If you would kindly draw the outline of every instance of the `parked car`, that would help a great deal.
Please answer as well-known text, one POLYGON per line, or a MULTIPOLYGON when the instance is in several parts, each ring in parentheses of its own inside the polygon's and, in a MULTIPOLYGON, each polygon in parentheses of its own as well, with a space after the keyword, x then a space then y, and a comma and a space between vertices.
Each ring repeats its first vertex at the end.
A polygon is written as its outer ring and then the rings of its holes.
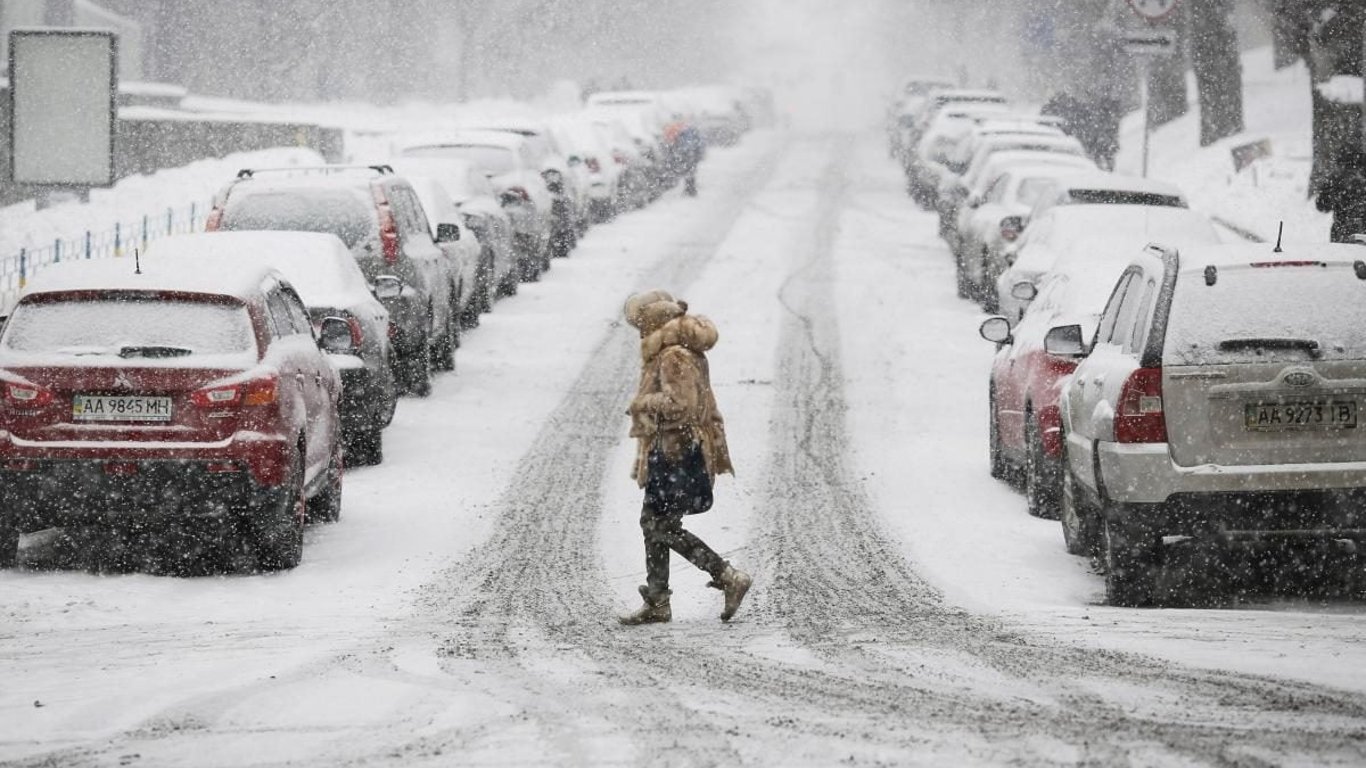
POLYGON ((481 169, 487 174, 498 194, 500 203, 512 222, 522 281, 535 281, 549 267, 553 199, 527 140, 514 134, 495 131, 459 130, 443 136, 413 141, 405 145, 399 152, 400 157, 413 159, 444 158, 462 159, 481 169))
POLYGON ((524 138, 552 198, 550 248, 554 257, 564 257, 569 255, 588 226, 589 180, 581 165, 571 166, 567 151, 557 143, 556 137, 542 121, 506 118, 486 121, 480 125, 482 129, 510 133, 524 138))
POLYGON ((989 377, 989 440, 992 477, 1021 481, 1030 515, 1056 520, 1061 496, 1062 453, 1059 402, 1061 388, 1076 366, 1075 356, 1051 354, 1045 348, 1050 330, 1061 325, 1079 325, 1085 338, 1092 334, 1117 277, 1150 240, 1146 234, 1138 233, 1135 239, 1107 237, 1102 247, 1069 253, 1043 278, 1039 293, 1016 325, 1000 315, 986 319, 980 329, 982 337, 999 345, 989 377))
MULTIPOLYGON (((98 523, 156 531, 182 527, 213 538, 226 550, 249 546, 262 570, 288 569, 300 562, 306 518, 336 519, 341 504, 342 450, 338 404, 342 382, 319 348, 302 301, 278 271, 259 266, 246 268, 236 259, 169 259, 147 256, 135 264, 126 259, 70 262, 47 267, 24 291, 0 338, 0 568, 15 565, 20 534, 50 527, 98 523)), ((344 320, 327 319, 324 336, 351 333, 344 320)))
POLYGON ((1031 218, 1037 217, 1052 207, 1070 205, 1136 205, 1162 207, 1189 208, 1188 202, 1179 188, 1170 183, 1152 179, 1101 171, 1097 170, 1079 173, 1071 176, 1060 178, 1047 190, 1040 195, 1030 213, 1031 218))
POLYGON ((1366 266, 1360 246, 1331 244, 1287 246, 1242 244, 1199 248, 1152 247, 1133 261, 1117 283, 1090 342, 1075 325, 1052 332, 1052 352, 1083 357, 1063 394, 1063 434, 1066 456, 1062 513, 1065 536, 1074 550, 1097 549, 1104 558, 1107 598, 1115 605, 1143 605, 1156 601, 1167 535, 1237 540, 1244 537, 1361 541, 1366 523, 1366 434, 1358 422, 1366 399, 1366 266))
POLYGON ((959 245, 956 241, 958 213, 962 203, 976 191, 981 191, 986 180, 985 171, 997 154, 1016 152, 1029 152, 1055 154, 1086 158, 1085 148, 1074 137, 1063 135, 998 135, 983 138, 964 171, 960 174, 951 170, 942 176, 936 197, 940 221, 940 233, 946 240, 957 257, 959 245))
POLYGON ((1142 239, 1170 243, 1177 247, 1217 244, 1221 240, 1209 219, 1202 214, 1183 208, 1161 206, 1085 204, 1050 208, 1037 220, 1031 222, 1006 257, 1014 259, 996 282, 998 311, 1013 323, 1019 320, 1037 293, 1039 283, 1059 259, 1073 253, 1108 253, 1115 242, 1131 242, 1142 239))
MULTIPOLYGON (((218 232, 169 236, 150 243, 147 253, 152 259, 235 260, 245 269, 269 268, 278 270, 296 291, 303 302, 315 332, 320 337, 326 318, 342 319, 349 331, 348 344, 329 347, 327 357, 342 378, 339 405, 346 464, 351 466, 372 465, 382 462, 383 430, 391 423, 397 400, 397 388, 392 371, 388 310, 372 293, 363 273, 342 241, 332 234, 296 232, 218 232)), ((380 292, 399 290, 396 278, 381 278, 377 287, 380 292)))
POLYGON ((466 160, 455 158, 394 159, 391 164, 400 174, 429 175, 439 181, 459 210, 464 224, 474 235, 483 250, 480 261, 483 269, 478 276, 478 285, 475 296, 483 313, 491 310, 494 296, 515 295, 520 279, 520 269, 511 218, 498 199, 495 189, 485 172, 466 160))
POLYGON ((452 277, 447 260, 433 237, 415 192, 407 181, 393 174, 390 166, 375 166, 357 169, 343 166, 327 166, 309 169, 263 170, 244 169, 218 196, 206 224, 206 231, 287 230, 337 234, 348 247, 374 290, 381 277, 397 277, 403 288, 397 294, 381 296, 393 324, 394 374, 402 391, 424 397, 430 393, 432 368, 451 368, 459 334, 459 320, 450 312, 452 277))
POLYGON ((1045 164, 1006 164, 980 192, 974 190, 960 210, 957 239, 959 255, 956 260, 960 293, 981 303, 987 312, 997 312, 996 281, 1006 268, 1004 251, 1023 234, 1025 219, 1040 195, 1058 178, 1076 173, 1078 165, 1049 163, 1045 164))
POLYGON ((582 176, 587 186, 587 212, 590 223, 604 222, 611 219, 616 213, 622 167, 614 161, 612 151, 593 124, 576 115, 548 121, 547 128, 556 138, 556 143, 568 153, 567 162, 571 173, 582 176))
POLYGON ((911 148, 905 155, 904 169, 908 179, 908 192, 918 204, 924 207, 933 207, 937 201, 936 196, 945 176, 951 173, 949 166, 951 155, 957 143, 977 120, 996 114, 1004 114, 1008 108, 1003 104, 991 103, 971 103, 939 110, 914 143, 908 138, 911 148))
POLYGON ((611 152, 611 159, 620 170, 617 194, 614 205, 614 213, 641 208, 650 201, 655 161, 647 156, 642 146, 643 142, 632 135, 621 115, 613 111, 584 110, 580 116, 591 125, 611 152))
MULTIPOLYGON (((421 202, 434 239, 438 242, 449 262, 455 282, 451 290, 453 305, 451 310, 463 328, 476 327, 482 307, 491 303, 493 297, 480 294, 481 287, 480 274, 484 253, 478 239, 464 224, 460 210, 441 183, 433 177, 419 174, 405 174, 421 202)), ((489 290, 488 283, 484 281, 482 290, 489 290)))

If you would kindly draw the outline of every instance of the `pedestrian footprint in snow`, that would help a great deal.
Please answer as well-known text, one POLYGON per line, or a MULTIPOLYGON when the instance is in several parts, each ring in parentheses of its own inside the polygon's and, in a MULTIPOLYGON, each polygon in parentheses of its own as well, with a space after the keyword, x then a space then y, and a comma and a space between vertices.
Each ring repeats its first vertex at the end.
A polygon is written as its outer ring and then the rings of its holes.
POLYGON ((638 439, 638 454, 631 475, 645 491, 640 521, 646 552, 647 583, 638 588, 645 605, 620 619, 626 625, 671 621, 670 551, 677 552, 713 578, 709 585, 724 592, 723 622, 736 613, 751 583, 751 576, 732 567, 704 542, 681 527, 684 516, 709 511, 713 502, 713 486, 717 474, 733 473, 722 420, 711 388, 706 353, 718 342, 717 328, 705 317, 687 314, 687 304, 658 289, 630 297, 625 306, 626 321, 641 333, 642 370, 638 392, 627 411, 632 419, 630 436, 638 439))

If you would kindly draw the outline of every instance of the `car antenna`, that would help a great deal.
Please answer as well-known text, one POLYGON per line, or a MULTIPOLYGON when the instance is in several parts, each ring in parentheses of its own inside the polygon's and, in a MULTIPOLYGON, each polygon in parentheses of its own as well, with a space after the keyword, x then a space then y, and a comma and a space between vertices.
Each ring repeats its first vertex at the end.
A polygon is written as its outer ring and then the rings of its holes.
POLYGON ((140 264, 140 250, 137 248, 135 248, 135 275, 141 275, 140 264))
POLYGON ((1276 253, 1282 253, 1282 238, 1284 227, 1284 221, 1281 221, 1278 228, 1278 234, 1276 243, 1273 252, 1276 253))

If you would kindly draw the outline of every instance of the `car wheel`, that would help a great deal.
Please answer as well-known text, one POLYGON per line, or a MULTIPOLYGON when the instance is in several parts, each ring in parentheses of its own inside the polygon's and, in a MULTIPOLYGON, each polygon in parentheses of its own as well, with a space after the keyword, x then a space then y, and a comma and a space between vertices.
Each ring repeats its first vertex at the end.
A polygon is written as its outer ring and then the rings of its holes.
POLYGON ((994 388, 989 396, 989 448, 990 470, 991 477, 1002 480, 1008 480, 1011 473, 1010 468, 1005 459, 1001 446, 996 402, 994 388))
POLYGON ((288 570, 297 566, 302 557, 303 529, 307 512, 304 491, 304 459, 301 448, 290 476, 272 501, 262 509, 256 510, 252 520, 258 567, 264 571, 288 570))
POLYGON ((374 466, 383 462, 383 431, 378 427, 357 432, 347 437, 345 457, 347 467, 374 466))
POLYGON ((1103 520, 1105 575, 1107 600, 1112 606, 1137 607, 1150 605, 1155 601, 1156 580, 1161 564, 1162 544, 1159 535, 1143 526, 1122 519, 1122 510, 1106 509, 1103 520))
POLYGON ((1095 518, 1093 511, 1082 507, 1083 502, 1079 497, 1075 479, 1065 463, 1062 472, 1062 487, 1059 516, 1065 544, 1067 552, 1072 555, 1091 556, 1098 554, 1095 518))
POLYGON ((424 341, 416 345, 412 353, 404 355, 398 361, 397 377, 404 393, 426 398, 431 392, 431 376, 432 370, 429 345, 424 341))
POLYGON ((1036 420, 1027 412, 1026 437, 1025 492, 1029 514, 1036 517, 1053 520, 1058 519, 1059 493, 1059 483, 1057 463, 1048 459, 1044 452, 1042 437, 1036 420))
POLYGON ((0 569, 14 568, 17 563, 20 534, 20 528, 11 520, 0 516, 0 569))
POLYGON ((329 523, 339 520, 341 513, 343 477, 344 473, 343 447, 340 442, 334 449, 332 458, 327 471, 327 481, 323 489, 307 502, 307 516, 309 521, 329 523))
POLYGON ((990 251, 984 247, 981 253, 982 267, 982 283, 979 287, 979 301, 984 311, 990 314, 997 314, 999 309, 994 287, 997 276, 991 268, 990 251))
POLYGON ((458 346, 458 330, 454 321, 454 316, 448 316, 447 320, 439 330, 431 354, 433 368, 438 371, 450 371, 455 369, 455 350, 458 346))

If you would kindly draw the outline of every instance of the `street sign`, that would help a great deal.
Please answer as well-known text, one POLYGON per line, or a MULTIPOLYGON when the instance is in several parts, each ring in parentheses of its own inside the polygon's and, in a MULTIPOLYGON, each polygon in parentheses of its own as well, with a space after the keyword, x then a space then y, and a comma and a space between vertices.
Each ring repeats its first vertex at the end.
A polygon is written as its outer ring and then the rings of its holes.
POLYGON ((8 57, 10 126, 9 140, 11 180, 14 184, 83 188, 109 186, 114 182, 115 119, 117 102, 117 35, 111 31, 45 28, 10 31, 8 57))
POLYGON ((1171 30, 1155 29, 1153 30, 1133 31, 1124 33, 1122 39, 1126 52, 1135 55, 1152 56, 1171 55, 1177 51, 1177 38, 1175 32, 1171 30))
POLYGON ((1177 10, 1180 4, 1180 0, 1128 0, 1129 5, 1135 13, 1147 21, 1154 22, 1164 20, 1177 10))

